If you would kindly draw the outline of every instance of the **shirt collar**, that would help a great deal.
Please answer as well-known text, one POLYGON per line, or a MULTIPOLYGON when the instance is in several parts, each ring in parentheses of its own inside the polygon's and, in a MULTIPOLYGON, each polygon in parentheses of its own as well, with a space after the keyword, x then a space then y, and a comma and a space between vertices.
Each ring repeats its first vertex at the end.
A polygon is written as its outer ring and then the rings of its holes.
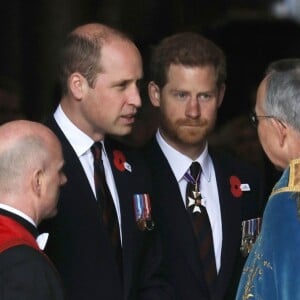
POLYGON ((0 203, 0 208, 7 211, 19 216, 24 219, 30 223, 36 228, 37 226, 31 217, 28 216, 21 211, 15 208, 5 204, 0 203))
MULTIPOLYGON (((56 121, 57 122, 64 133, 66 137, 72 146, 78 157, 82 156, 84 154, 89 151, 94 142, 91 138, 77 127, 75 125, 67 116, 64 112, 61 106, 62 105, 59 105, 56 110, 54 114, 54 117, 56 121)), ((106 155, 106 153, 103 141, 100 142, 102 142, 105 155, 106 155)))
MULTIPOLYGON (((156 134, 156 138, 158 143, 167 159, 172 170, 178 182, 183 179, 184 175, 188 170, 193 160, 187 156, 178 151, 169 145, 164 139, 161 134, 159 129, 156 134)), ((199 162, 202 168, 202 172, 204 177, 207 181, 210 181, 211 177, 212 160, 208 153, 208 144, 206 143, 205 147, 201 154, 195 161, 199 162)))

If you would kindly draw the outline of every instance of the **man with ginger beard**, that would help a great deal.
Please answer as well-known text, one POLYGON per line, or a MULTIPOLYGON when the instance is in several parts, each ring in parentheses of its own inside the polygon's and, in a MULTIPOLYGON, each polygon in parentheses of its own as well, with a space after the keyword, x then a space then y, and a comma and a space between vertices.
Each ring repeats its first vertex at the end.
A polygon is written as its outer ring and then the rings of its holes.
POLYGON ((226 69, 225 57, 222 51, 211 41, 202 36, 192 32, 186 32, 167 37, 154 49, 150 65, 150 81, 148 87, 149 96, 153 105, 159 108, 160 122, 156 135, 144 149, 154 182, 155 202, 153 206, 164 246, 164 260, 169 280, 174 286, 176 300, 223 299, 232 299, 240 273, 242 261, 239 249, 241 241, 241 225, 243 220, 257 217, 258 201, 262 194, 263 189, 258 175, 254 169, 245 163, 223 153, 216 153, 208 145, 208 138, 215 125, 218 110, 222 103, 225 91, 226 69), (206 219, 206 233, 200 232, 194 222, 200 215, 206 219), (198 168, 195 176, 190 172, 191 163, 198 168), (201 245, 203 238, 207 240, 211 250, 201 245), (200 254, 203 250, 207 251, 204 255, 200 254))

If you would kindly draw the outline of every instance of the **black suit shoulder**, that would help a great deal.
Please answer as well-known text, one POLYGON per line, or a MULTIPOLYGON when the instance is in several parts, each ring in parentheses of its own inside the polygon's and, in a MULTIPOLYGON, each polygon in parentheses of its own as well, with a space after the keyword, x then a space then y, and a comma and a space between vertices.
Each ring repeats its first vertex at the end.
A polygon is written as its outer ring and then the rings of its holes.
POLYGON ((233 169, 244 170, 251 173, 248 174, 250 175, 255 175, 255 176, 259 173, 257 168, 246 161, 238 157, 237 157, 226 151, 222 151, 218 149, 213 147, 209 147, 209 152, 213 159, 218 161, 219 162, 224 166, 229 167, 229 166, 233 169))
POLYGON ((25 245, 20 245, 8 249, 0 254, 0 299, 3 300, 36 300, 44 299, 42 300, 60 300, 65 299, 63 289, 59 277, 51 263, 45 255, 35 249, 25 245))

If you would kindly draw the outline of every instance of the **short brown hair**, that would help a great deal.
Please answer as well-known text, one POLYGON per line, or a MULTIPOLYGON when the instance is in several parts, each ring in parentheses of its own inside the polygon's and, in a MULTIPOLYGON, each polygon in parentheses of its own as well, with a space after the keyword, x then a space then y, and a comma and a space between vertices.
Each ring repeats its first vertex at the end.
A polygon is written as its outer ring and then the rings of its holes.
POLYGON ((211 41, 201 35, 194 32, 182 32, 165 38, 160 42, 156 48, 154 48, 150 62, 150 80, 153 80, 161 89, 167 82, 167 73, 171 64, 188 66, 192 67, 197 66, 204 66, 211 65, 215 68, 217 76, 216 84, 219 87, 226 81, 226 59, 222 50, 211 41))

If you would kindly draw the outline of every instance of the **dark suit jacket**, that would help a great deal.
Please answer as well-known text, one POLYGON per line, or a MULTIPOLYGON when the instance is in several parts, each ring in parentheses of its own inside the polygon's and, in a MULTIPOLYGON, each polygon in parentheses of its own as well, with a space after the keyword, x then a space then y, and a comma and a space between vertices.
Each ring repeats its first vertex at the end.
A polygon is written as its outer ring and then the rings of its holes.
MULTIPOLYGON (((152 173, 154 196, 155 201, 153 204, 156 219, 162 236, 162 240, 164 244, 165 264, 168 271, 168 277, 174 287, 177 300, 192 300, 209 299, 208 290, 204 280, 204 275, 201 269, 200 259, 197 252, 196 243, 190 220, 186 211, 180 192, 178 184, 166 158, 160 148, 154 137, 145 148, 145 155, 152 173)), ((253 169, 240 162, 221 154, 221 156, 209 151, 212 158, 215 170, 220 202, 223 238, 221 258, 221 268, 218 276, 217 299, 225 299, 225 294, 228 289, 231 278, 234 273, 234 266, 243 264, 236 258, 240 254, 239 250, 241 234, 241 226, 242 220, 257 217, 257 208, 258 200, 263 190, 260 184, 259 178, 253 169), (240 198, 234 197, 231 191, 229 179, 233 174, 241 180, 241 183, 248 183, 251 189, 249 192, 244 192, 240 198)), ((233 299, 235 296, 229 296, 228 299, 233 299)))
POLYGON ((101 299, 112 300, 125 299, 129 300, 142 299, 169 299, 167 289, 161 280, 159 272, 161 253, 155 231, 140 231, 136 225, 133 207, 133 195, 139 193, 151 193, 150 177, 141 156, 136 151, 107 138, 105 142, 105 147, 109 157, 119 197, 120 203, 122 225, 123 273, 123 283, 119 276, 119 272, 102 220, 95 198, 79 159, 63 133, 53 118, 46 124, 55 132, 62 144, 65 161, 64 171, 68 180, 62 188, 58 206, 58 215, 40 227, 50 232, 50 238, 47 244, 46 252, 54 262, 60 273, 67 290, 70 300, 82 299, 97 300, 101 299), (114 161, 113 150, 119 150, 125 155, 126 161, 132 166, 132 172, 117 170, 118 161, 114 161))
MULTIPOLYGON (((28 245, 22 244, 16 246, 10 247, 0 253, 0 299, 3 300, 57 300, 61 300, 65 299, 63 290, 60 279, 57 272, 52 264, 46 256, 40 251, 28 245)), ((0 214, 7 216, 21 224, 25 232, 27 232, 35 238, 37 231, 32 225, 25 220, 13 214, 0 210, 0 214)), ((2 223, 0 234, 7 230, 5 223, 2 223)), ((13 240, 17 237, 13 234, 9 236, 13 240)), ((14 232, 18 235, 19 237, 19 232, 14 232)), ((16 231, 16 229, 11 230, 16 231)))

